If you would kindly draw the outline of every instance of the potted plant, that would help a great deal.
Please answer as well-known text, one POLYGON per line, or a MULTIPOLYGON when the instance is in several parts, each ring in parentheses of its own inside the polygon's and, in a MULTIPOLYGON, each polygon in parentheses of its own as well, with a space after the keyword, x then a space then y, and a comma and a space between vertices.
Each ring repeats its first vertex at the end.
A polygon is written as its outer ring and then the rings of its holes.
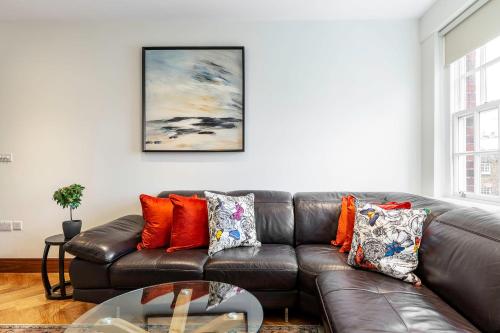
POLYGON ((82 221, 80 220, 73 220, 73 210, 79 207, 81 203, 81 198, 83 194, 84 186, 77 184, 73 184, 66 187, 61 188, 54 192, 53 196, 53 200, 59 205, 64 208, 70 208, 70 221, 64 221, 62 224, 64 235, 66 239, 70 239, 77 235, 81 231, 82 221))

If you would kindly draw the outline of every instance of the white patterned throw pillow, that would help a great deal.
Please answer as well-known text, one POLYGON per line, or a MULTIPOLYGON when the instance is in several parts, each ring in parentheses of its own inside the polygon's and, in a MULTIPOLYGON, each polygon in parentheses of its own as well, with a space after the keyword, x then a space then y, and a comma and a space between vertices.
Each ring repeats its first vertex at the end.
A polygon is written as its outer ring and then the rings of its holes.
POLYGON ((224 283, 211 281, 210 280, 209 285, 208 303, 207 304, 206 311, 212 310, 219 305, 224 302, 235 296, 245 292, 245 290, 239 287, 224 283))
POLYGON ((245 196, 236 197, 213 193, 206 191, 205 195, 208 205, 209 243, 208 255, 211 256, 217 252, 225 249, 243 246, 260 246, 261 244, 257 239, 254 212, 254 194, 252 193, 245 196))
POLYGON ((348 265, 376 271, 418 285, 421 280, 412 272, 418 267, 418 251, 422 235, 423 224, 429 211, 425 209, 411 209, 385 210, 373 204, 367 204, 357 208, 352 245, 348 259, 348 265))

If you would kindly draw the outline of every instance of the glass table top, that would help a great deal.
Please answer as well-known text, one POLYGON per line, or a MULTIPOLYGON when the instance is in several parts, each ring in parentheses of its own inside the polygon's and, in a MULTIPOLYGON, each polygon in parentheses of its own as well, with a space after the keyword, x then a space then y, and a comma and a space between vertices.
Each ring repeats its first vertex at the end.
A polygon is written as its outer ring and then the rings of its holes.
POLYGON ((241 288, 226 283, 207 281, 187 281, 181 282, 167 283, 138 289, 115 297, 98 305, 84 314, 68 327, 66 332, 71 333, 94 332, 125 333, 164 332, 177 333, 192 332, 196 333, 219 332, 244 332, 255 333, 260 329, 263 319, 263 311, 260 303, 251 293, 241 288))

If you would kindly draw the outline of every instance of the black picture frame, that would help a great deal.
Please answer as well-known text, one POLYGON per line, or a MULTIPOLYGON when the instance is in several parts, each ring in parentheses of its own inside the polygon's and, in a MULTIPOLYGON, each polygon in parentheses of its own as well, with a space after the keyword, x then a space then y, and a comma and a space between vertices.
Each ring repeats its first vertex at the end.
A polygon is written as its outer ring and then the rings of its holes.
POLYGON ((142 148, 142 152, 185 152, 189 153, 198 152, 245 152, 245 50, 244 46, 152 46, 148 47, 142 47, 142 136, 141 134, 142 142, 141 146, 142 148), (191 149, 188 150, 184 149, 180 150, 174 149, 154 149, 156 150, 147 149, 146 144, 146 86, 145 82, 146 78, 146 52, 152 50, 241 50, 241 90, 242 88, 241 95, 241 118, 241 148, 237 149, 211 149, 207 150, 191 149))

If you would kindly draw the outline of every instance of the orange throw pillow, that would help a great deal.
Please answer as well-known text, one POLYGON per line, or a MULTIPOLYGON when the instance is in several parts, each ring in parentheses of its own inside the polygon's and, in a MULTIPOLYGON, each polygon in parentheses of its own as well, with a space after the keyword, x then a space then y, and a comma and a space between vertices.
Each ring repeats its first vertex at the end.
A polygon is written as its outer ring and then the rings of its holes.
POLYGON ((346 234, 344 242, 341 247, 339 251, 341 253, 350 252, 353 235, 354 226, 356 213, 356 198, 351 195, 347 197, 346 214, 347 218, 346 219, 346 234))
POLYGON ((142 233, 142 237, 141 241, 137 246, 137 250, 146 249, 152 249, 164 247, 168 247, 170 241, 173 213, 173 205, 170 199, 166 198, 160 198, 147 195, 141 193, 140 198, 143 216, 145 223, 142 233))
POLYGON ((169 198, 174 206, 173 213, 172 231, 170 241, 170 246, 166 251, 170 253, 179 250, 197 248, 208 247, 209 242, 208 219, 207 201, 205 199, 184 197, 179 195, 171 194, 169 198))
POLYGON ((336 239, 331 242, 332 245, 337 246, 342 246, 345 241, 347 233, 347 197, 342 197, 341 206, 341 211, 338 222, 338 227, 336 237, 336 239))

